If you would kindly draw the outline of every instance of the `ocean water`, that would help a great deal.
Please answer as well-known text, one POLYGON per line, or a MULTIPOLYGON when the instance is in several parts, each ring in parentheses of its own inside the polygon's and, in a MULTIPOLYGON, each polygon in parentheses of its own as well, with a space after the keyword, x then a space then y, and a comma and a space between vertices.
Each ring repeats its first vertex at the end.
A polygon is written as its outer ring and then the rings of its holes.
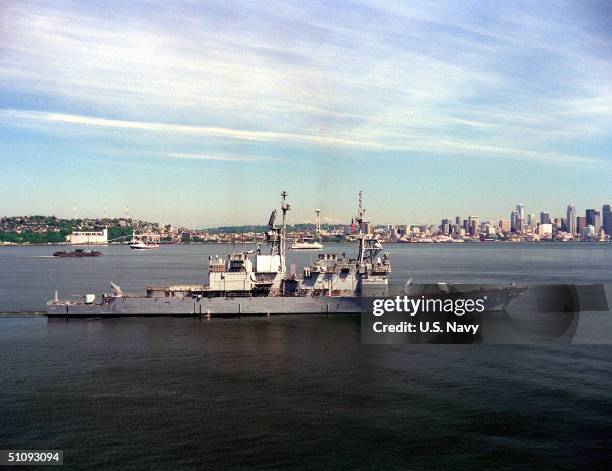
MULTIPOLYGON (((252 469, 256 468, 343 469, 404 469, 447 466, 458 468, 608 468, 612 457, 612 347, 607 345, 539 346, 435 345, 378 346, 360 344, 359 316, 304 316, 202 320, 165 318, 52 321, 39 317, 0 317, 0 449, 64 449, 64 463, 73 469, 252 469)), ((207 255, 222 246, 162 247, 157 253, 135 254, 122 247, 103 248, 105 256, 95 260, 59 260, 45 257, 52 249, 46 247, 0 248, 0 309, 7 311, 34 310, 49 297, 49 291, 57 288, 62 293, 104 290, 109 278, 136 292, 146 283, 193 281, 193 275, 205 277, 207 255)), ((612 282, 611 246, 583 244, 467 244, 463 246, 391 246, 395 284, 412 275, 414 281, 524 281, 581 283, 612 282)), ((301 253, 295 263, 309 262, 310 254, 301 253)))

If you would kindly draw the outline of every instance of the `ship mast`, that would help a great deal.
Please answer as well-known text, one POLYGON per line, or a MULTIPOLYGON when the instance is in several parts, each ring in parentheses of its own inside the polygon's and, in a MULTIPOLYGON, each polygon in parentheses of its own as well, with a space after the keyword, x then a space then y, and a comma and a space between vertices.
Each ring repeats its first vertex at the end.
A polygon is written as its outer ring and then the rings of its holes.
POLYGON ((365 208, 363 208, 363 198, 362 191, 359 192, 358 209, 358 213, 355 220, 359 225, 358 242, 359 240, 359 252, 358 261, 359 265, 368 264, 373 265, 376 258, 382 249, 382 245, 378 241, 376 235, 367 234, 366 225, 370 222, 365 219, 365 208))
POLYGON ((358 238, 359 244, 359 250, 358 261, 360 265, 364 262, 365 250, 363 228, 365 214, 365 210, 363 207, 362 191, 359 191, 358 202, 358 211, 357 216, 355 220, 359 226, 358 238))
POLYGON ((290 205, 286 202, 287 192, 283 190, 281 194, 282 199, 281 203, 282 217, 282 221, 280 243, 281 267, 281 272, 285 274, 285 263, 286 241, 286 217, 287 213, 290 209, 290 205))

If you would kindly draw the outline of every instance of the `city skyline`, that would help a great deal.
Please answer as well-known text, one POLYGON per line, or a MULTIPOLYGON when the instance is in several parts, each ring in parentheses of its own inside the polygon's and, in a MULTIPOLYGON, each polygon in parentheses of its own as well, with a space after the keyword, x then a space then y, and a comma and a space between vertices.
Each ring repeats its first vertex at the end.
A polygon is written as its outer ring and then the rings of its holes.
MULTIPOLYGON (((573 208, 573 226, 568 225, 568 232, 575 233, 571 228, 576 226, 576 218, 582 218, 587 225, 592 225, 597 228, 606 226, 607 218, 612 217, 612 202, 578 209, 574 203, 567 204, 564 212, 556 213, 540 209, 533 209, 528 213, 524 204, 520 203, 516 204, 514 209, 508 210, 508 214, 491 217, 483 217, 473 211, 463 212, 453 216, 447 215, 436 222, 431 218, 425 221, 399 220, 387 220, 381 221, 371 220, 370 215, 366 218, 372 225, 379 226, 391 225, 398 226, 404 225, 419 226, 443 226, 446 221, 450 225, 462 225, 471 219, 475 219, 479 224, 484 223, 498 224, 503 221, 507 222, 513 231, 520 228, 517 223, 521 221, 523 225, 534 227, 539 224, 552 224, 556 221, 566 223, 571 220, 569 208, 573 208), (517 220, 512 220, 520 206, 522 210, 517 220)), ((72 215, 64 216, 55 213, 47 214, 0 214, 0 218, 43 217, 55 217, 59 219, 99 221, 110 220, 131 220, 146 223, 154 223, 199 230, 226 227, 266 226, 265 221, 249 221, 239 224, 231 224, 188 226, 160 220, 141 218, 130 213, 129 204, 124 207, 125 214, 113 214, 108 211, 108 204, 104 204, 104 214, 84 215, 78 215, 78 208, 74 207, 72 215)), ((321 214, 321 224, 327 226, 349 226, 353 220, 354 215, 345 220, 330 222, 321 214)), ((297 225, 304 224, 317 225, 316 217, 312 219, 296 220, 289 216, 287 220, 287 225, 297 225)), ((605 233, 612 236, 612 229, 605 233)), ((312 214, 316 214, 315 209, 312 214)))
POLYGON ((278 206, 280 191, 287 190, 294 209, 291 219, 300 222, 314 221, 314 209, 321 208, 323 223, 346 223, 354 214, 357 192, 363 189, 370 219, 381 222, 412 221, 431 223, 471 212, 486 220, 506 219, 518 198, 529 214, 544 211, 561 218, 571 200, 580 212, 612 202, 612 56, 610 24, 612 8, 604 2, 515 2, 501 5, 476 2, 356 3, 280 3, 213 2, 205 4, 154 2, 28 1, 3 5, 0 35, 0 215, 45 214, 71 218, 76 197, 78 214, 84 217, 102 213, 105 199, 109 215, 122 217, 127 200, 134 218, 167 222, 188 227, 252 224, 267 220, 270 210, 278 206))

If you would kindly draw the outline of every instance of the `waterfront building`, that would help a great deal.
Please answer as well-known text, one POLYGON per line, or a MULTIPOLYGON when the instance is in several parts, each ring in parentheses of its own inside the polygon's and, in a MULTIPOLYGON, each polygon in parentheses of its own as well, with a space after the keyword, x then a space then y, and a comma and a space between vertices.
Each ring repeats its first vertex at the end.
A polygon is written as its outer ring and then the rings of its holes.
POLYGON ((585 216, 578 216, 580 217, 576 217, 576 233, 581 234, 583 234, 583 230, 585 229, 587 225, 585 216))
POLYGON ((69 240, 71 244, 79 245, 100 244, 106 244, 108 241, 108 232, 106 228, 101 231, 76 231, 69 235, 69 240))
POLYGON ((544 224, 539 224, 537 234, 541 237, 548 237, 553 235, 553 228, 552 224, 548 223, 544 224))
POLYGON ((533 228, 537 225, 537 222, 535 214, 529 214, 527 217, 527 224, 533 228))
POLYGON ((488 222, 484 225, 486 226, 483 228, 484 233, 489 236, 495 236, 497 233, 496 229, 493 225, 488 222))
POLYGON ((588 238, 594 238, 596 233, 595 227, 593 225, 589 224, 582 229, 582 233, 583 237, 588 238))
POLYGON ((577 221, 576 210, 575 205, 571 204, 567 208, 567 216, 566 221, 567 231, 571 234, 577 234, 577 221))

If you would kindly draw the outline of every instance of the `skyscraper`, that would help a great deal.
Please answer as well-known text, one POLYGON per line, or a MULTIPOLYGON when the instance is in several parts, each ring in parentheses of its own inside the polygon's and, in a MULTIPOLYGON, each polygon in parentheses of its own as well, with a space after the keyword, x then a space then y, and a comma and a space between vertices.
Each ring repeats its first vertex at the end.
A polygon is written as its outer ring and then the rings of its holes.
POLYGON ((477 235, 479 232, 479 220, 478 216, 469 216, 468 219, 469 229, 469 233, 472 235, 477 235))
POLYGON ((523 204, 517 204, 515 210, 512 211, 511 216, 511 228, 512 232, 523 232, 525 224, 525 209, 523 204))
POLYGON ((530 214, 528 215, 527 216, 527 224, 532 227, 535 227, 537 223, 535 214, 530 214))
POLYGON ((599 228, 601 224, 600 216, 600 212, 594 209, 587 209, 586 212, 586 224, 588 225, 592 225, 595 229, 596 232, 599 228))
POLYGON ((543 224, 550 224, 551 222, 550 213, 548 212, 541 212, 540 215, 540 223, 543 224))
POLYGON ((567 232, 572 234, 576 234, 577 230, 576 223, 576 210, 575 205, 571 204, 567 206, 567 216, 566 220, 567 232))
POLYGON ((602 225, 604 232, 608 235, 612 235, 612 210, 611 205, 607 204, 602 206, 602 225))
POLYGON ((445 218, 446 219, 442 219, 441 222, 440 228, 441 232, 445 234, 449 234, 451 231, 451 219, 445 218))
POLYGON ((519 214, 517 210, 516 209, 511 212, 510 216, 511 228, 511 232, 517 232, 518 222, 519 218, 519 214))

